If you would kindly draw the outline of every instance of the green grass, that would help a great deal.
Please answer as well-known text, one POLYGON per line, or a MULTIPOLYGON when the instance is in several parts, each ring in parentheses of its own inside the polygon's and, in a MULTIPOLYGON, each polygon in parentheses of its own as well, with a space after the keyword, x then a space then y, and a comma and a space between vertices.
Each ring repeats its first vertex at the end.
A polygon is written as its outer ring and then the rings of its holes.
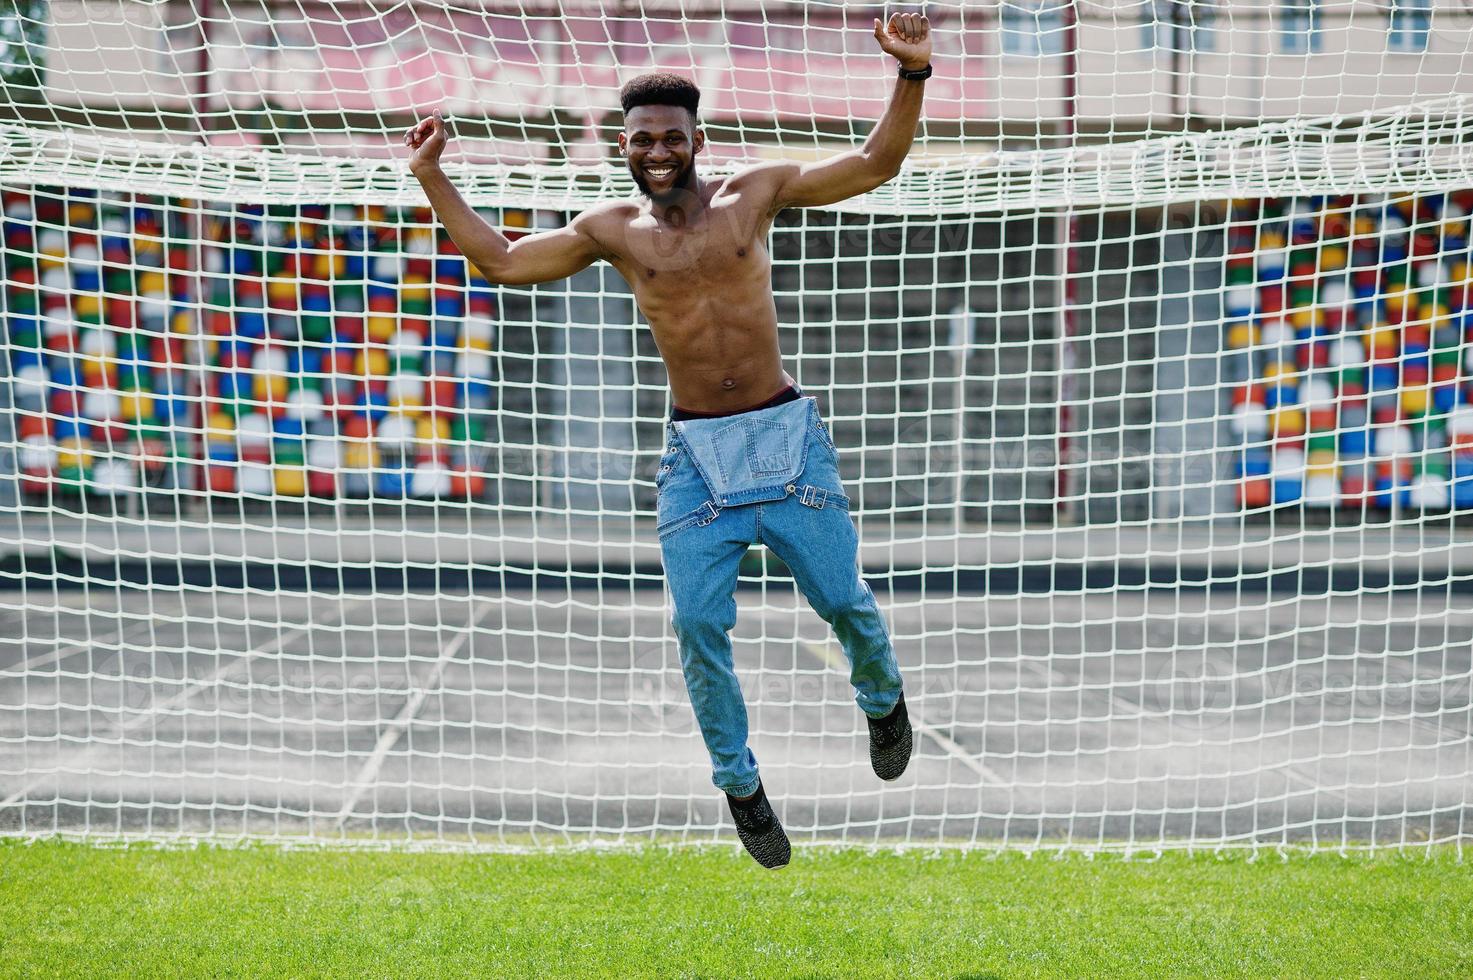
POLYGON ((765 872, 729 849, 699 849, 492 855, 287 851, 271 848, 171 850, 0 843, 0 975, 135 976, 950 976, 1473 976, 1473 869, 1445 850, 1426 857, 1219 857, 1169 854, 1157 860, 945 853, 801 850, 783 872, 765 872))

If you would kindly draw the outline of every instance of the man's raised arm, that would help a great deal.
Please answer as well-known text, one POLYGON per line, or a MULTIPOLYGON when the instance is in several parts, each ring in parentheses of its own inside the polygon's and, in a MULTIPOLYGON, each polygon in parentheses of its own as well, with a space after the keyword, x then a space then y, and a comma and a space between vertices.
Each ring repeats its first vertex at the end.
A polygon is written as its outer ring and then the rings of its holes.
POLYGON ((585 212, 561 229, 529 235, 512 242, 473 211, 440 167, 439 160, 447 139, 444 123, 438 112, 406 132, 403 142, 413 150, 408 167, 422 186, 439 220, 464 256, 493 284, 522 285, 561 279, 578 272, 603 256, 603 250, 589 232, 590 217, 585 212))
MULTIPOLYGON (((925 79, 907 79, 903 74, 897 79, 893 94, 880 119, 861 147, 811 164, 780 163, 760 166, 753 170, 779 182, 774 190, 773 211, 788 207, 813 207, 831 204, 872 190, 896 176, 913 142, 922 107, 925 79)), ((881 48, 896 58, 902 72, 920 73, 930 67, 931 45, 929 21, 923 14, 893 14, 886 25, 876 19, 873 32, 881 48)))

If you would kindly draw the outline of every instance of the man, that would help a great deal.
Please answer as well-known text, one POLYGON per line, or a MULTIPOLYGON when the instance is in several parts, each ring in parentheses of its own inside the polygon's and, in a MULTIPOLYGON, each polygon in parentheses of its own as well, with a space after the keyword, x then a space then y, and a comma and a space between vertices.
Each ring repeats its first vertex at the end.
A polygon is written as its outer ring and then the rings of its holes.
POLYGON ((472 212, 438 165, 447 137, 439 114, 419 122, 403 139, 413 149, 409 164, 446 229, 465 256, 491 283, 528 284, 565 278, 603 258, 627 279, 667 366, 674 404, 668 442, 656 476, 658 529, 686 685, 714 768, 713 781, 725 794, 741 841, 759 863, 773 869, 789 862, 789 842, 765 795, 748 739, 747 712, 733 667, 731 640, 739 562, 752 543, 764 543, 787 564, 813 609, 831 624, 849 659, 856 700, 868 719, 872 767, 883 780, 897 779, 908 763, 913 741, 894 650, 871 591, 858 575, 857 536, 840 483, 835 450, 812 398, 805 398, 782 366, 766 241, 773 219, 784 208, 828 205, 872 190, 896 175, 914 140, 932 48, 926 16, 898 13, 873 28, 879 46, 899 61, 899 78, 884 114, 862 147, 816 163, 763 163, 718 180, 701 179, 695 165, 706 138, 695 122, 700 92, 679 75, 651 74, 632 79, 620 92, 626 120, 617 143, 643 198, 601 204, 577 216, 566 227, 509 241, 472 212))

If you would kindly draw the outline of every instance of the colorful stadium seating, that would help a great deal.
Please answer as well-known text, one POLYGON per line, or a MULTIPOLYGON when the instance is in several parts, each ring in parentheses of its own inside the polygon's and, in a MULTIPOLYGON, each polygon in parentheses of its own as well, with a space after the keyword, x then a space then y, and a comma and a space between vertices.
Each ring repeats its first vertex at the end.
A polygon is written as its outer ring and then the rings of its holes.
POLYGON ((493 386, 496 297, 445 238, 437 238, 427 209, 312 207, 274 209, 205 203, 203 210, 155 198, 98 199, 94 191, 34 191, 3 196, 8 345, 11 353, 24 492, 121 495, 151 487, 282 498, 479 498, 487 485, 475 462, 493 386))
MULTIPOLYGON (((37 189, 3 194, 6 294, 5 338, 11 356, 23 491, 32 494, 126 495, 151 488, 278 499, 481 499, 488 488, 480 453, 495 380, 496 293, 466 265, 427 209, 311 206, 274 208, 113 196, 82 190, 37 189)), ((1473 312, 1469 236, 1472 191, 1443 196, 1236 201, 1231 206, 1223 289, 1225 364, 1243 367, 1224 405, 1235 449, 1240 507, 1473 509, 1473 312)), ((504 225, 525 228, 527 215, 508 211, 504 225)))
POLYGON ((1248 367, 1227 408, 1237 452, 1238 502, 1245 509, 1297 504, 1312 508, 1405 508, 1419 512, 1473 509, 1473 307, 1470 303, 1469 215, 1473 191, 1450 195, 1238 201, 1232 205, 1224 288, 1225 348, 1248 367))

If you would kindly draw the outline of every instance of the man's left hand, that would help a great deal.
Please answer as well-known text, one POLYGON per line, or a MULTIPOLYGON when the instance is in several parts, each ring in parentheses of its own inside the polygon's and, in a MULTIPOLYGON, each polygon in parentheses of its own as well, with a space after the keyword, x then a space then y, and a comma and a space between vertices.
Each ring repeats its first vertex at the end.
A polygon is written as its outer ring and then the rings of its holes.
POLYGON ((874 34, 881 48, 897 59, 901 67, 908 70, 921 70, 931 63, 931 44, 928 18, 921 14, 906 14, 894 13, 889 19, 888 24, 884 24, 877 18, 874 22, 874 34))

